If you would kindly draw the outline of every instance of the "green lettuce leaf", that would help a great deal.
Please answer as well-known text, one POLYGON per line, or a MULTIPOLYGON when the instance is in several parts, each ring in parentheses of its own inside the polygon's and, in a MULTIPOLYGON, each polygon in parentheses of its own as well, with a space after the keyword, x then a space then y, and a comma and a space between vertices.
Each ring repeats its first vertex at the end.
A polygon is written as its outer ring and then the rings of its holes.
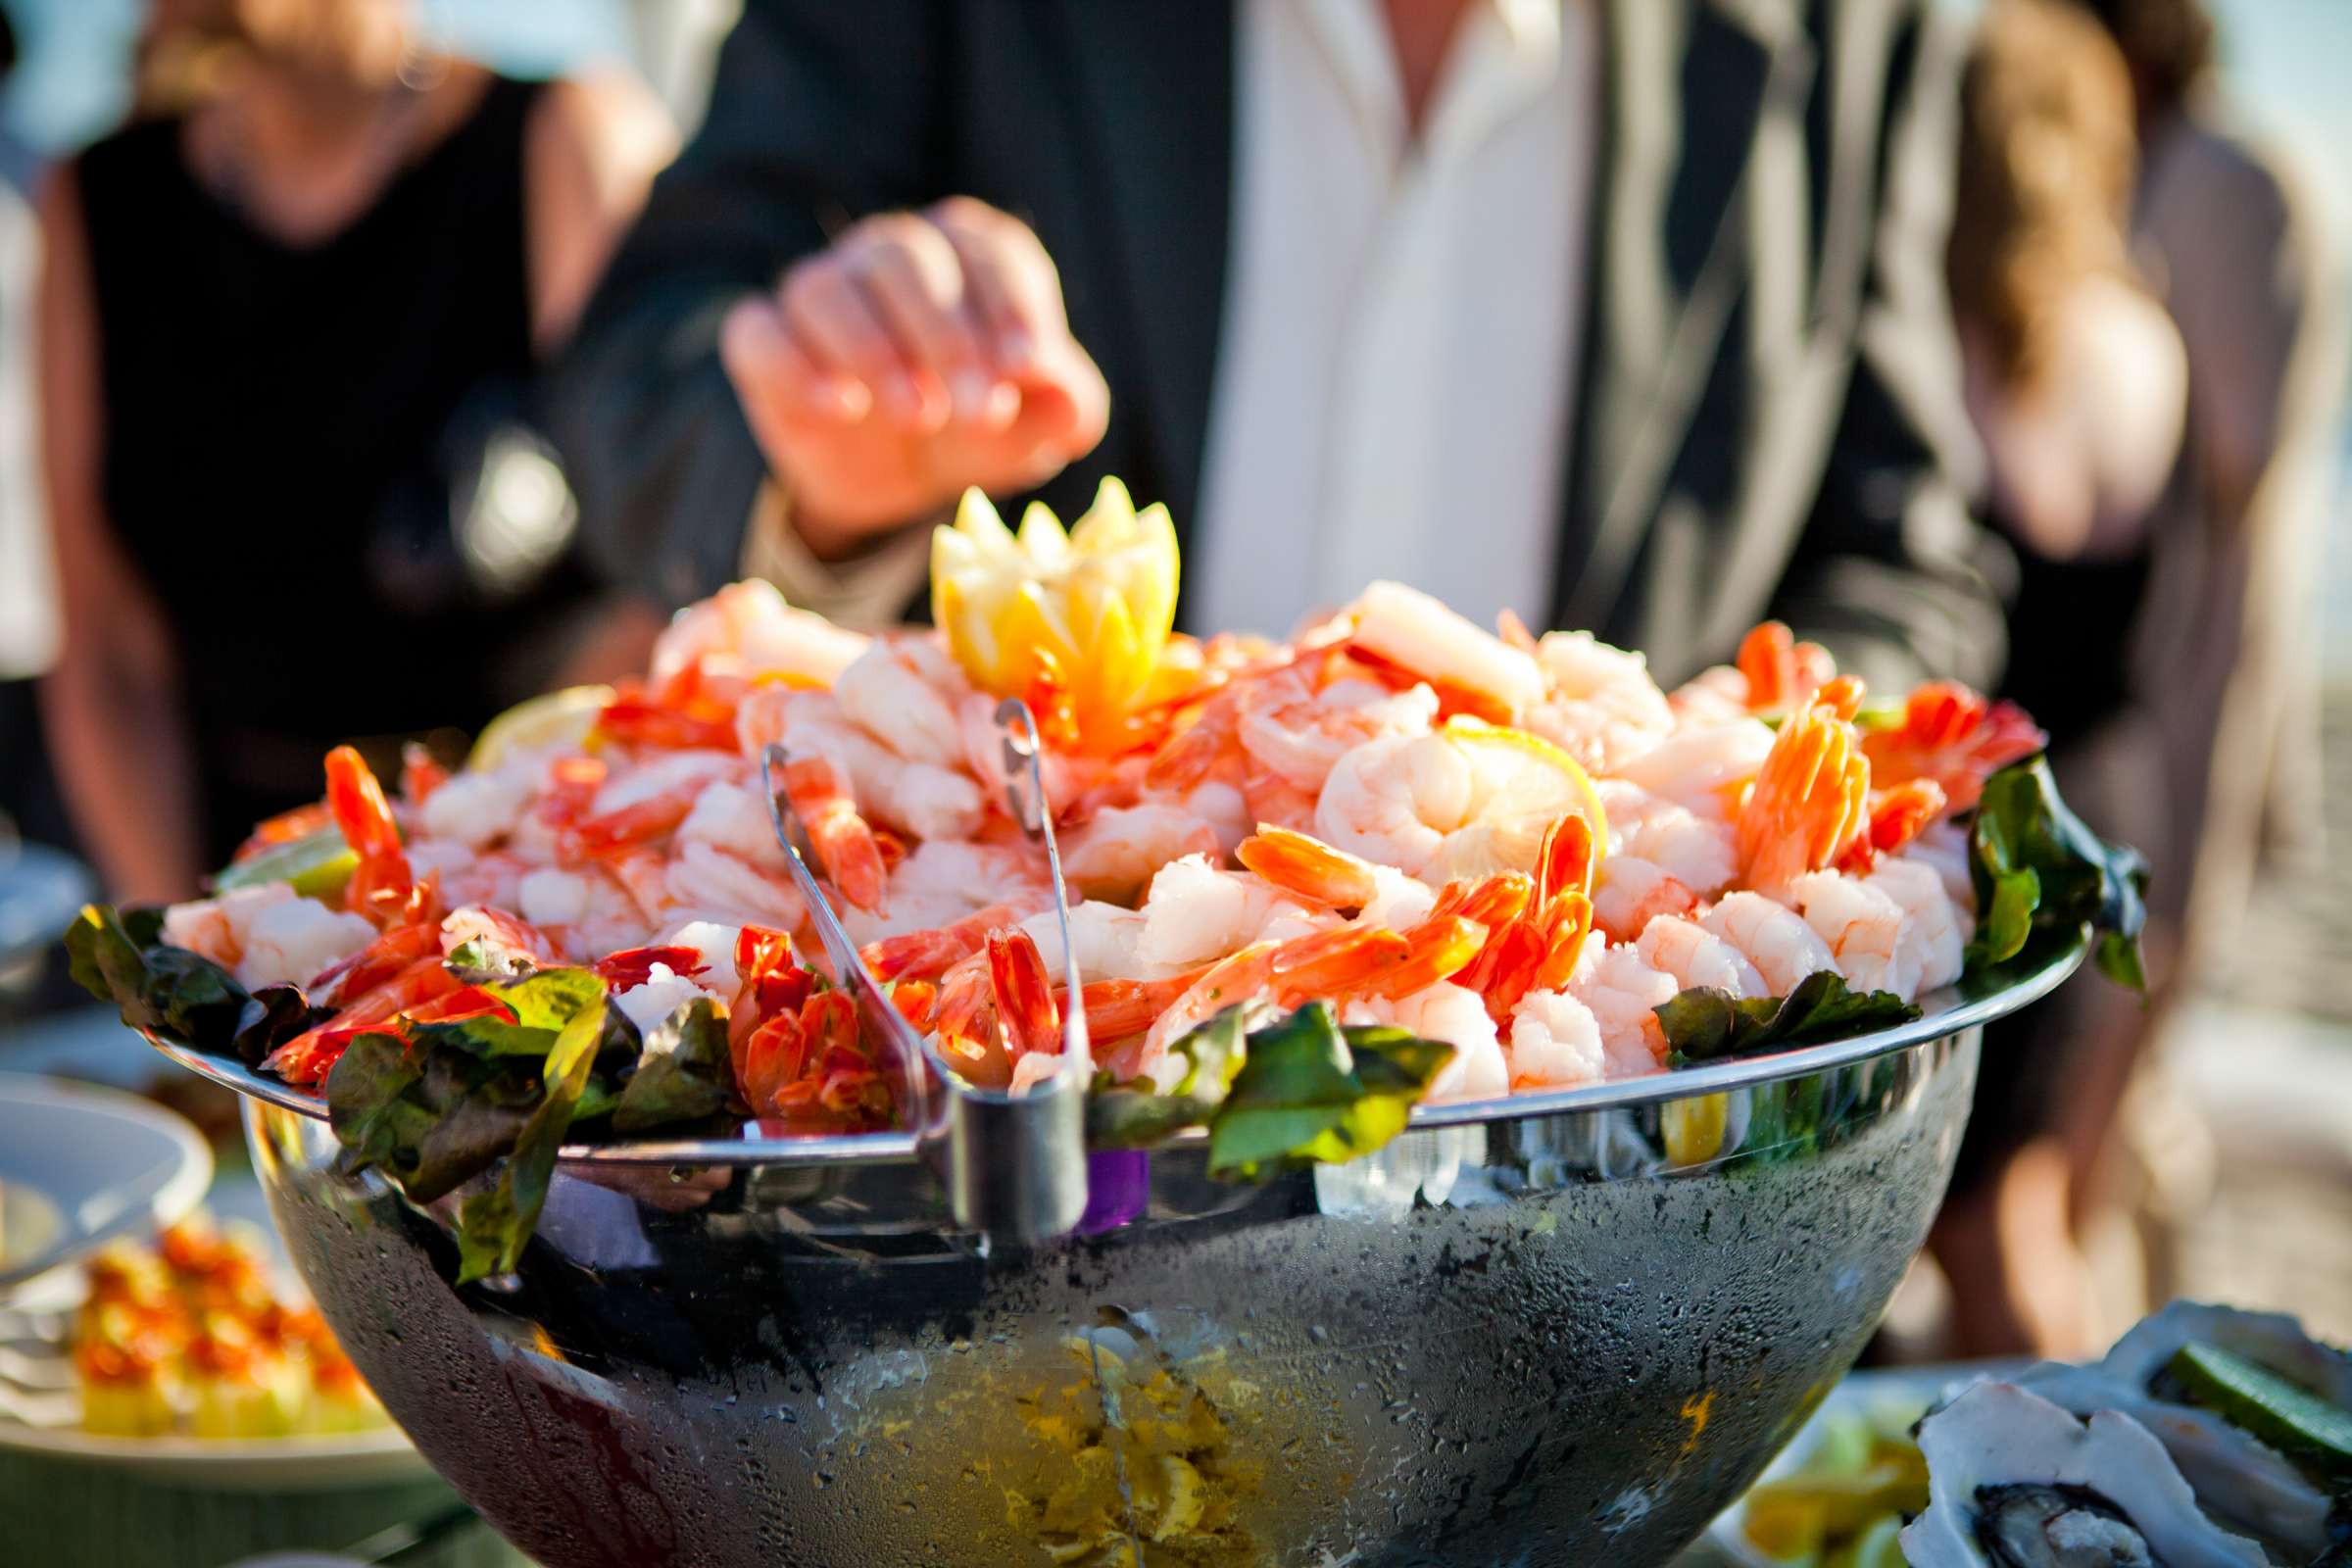
POLYGON ((459 1237, 460 1260, 459 1285, 514 1270, 536 1225, 561 1148, 587 1088, 603 1039, 607 1004, 600 995, 594 1004, 570 1015, 545 1058, 542 1098, 515 1135, 513 1147, 490 1187, 466 1197, 460 1210, 459 1237))
POLYGON ((490 1015, 415 1026, 411 1032, 419 1042, 456 1050, 486 1059, 505 1056, 545 1057, 554 1048, 562 1031, 577 1015, 594 1006, 602 1017, 606 982, 592 971, 579 968, 548 968, 511 980, 485 979, 474 982, 514 1013, 512 1021, 490 1015))
POLYGON ((1255 1181, 1278 1171, 1317 1162, 1340 1163, 1378 1149, 1404 1129, 1411 1107, 1454 1054, 1454 1047, 1393 1030, 1341 1031, 1327 1004, 1314 1003, 1248 1036, 1244 1060, 1210 1125, 1210 1174, 1255 1181))
POLYGON ((2135 850, 2102 841, 2062 802, 2045 758, 2037 757, 1999 771, 1987 781, 1971 828, 1971 870, 1980 911, 1977 933, 1966 955, 1971 970, 2003 963, 2019 955, 2037 931, 2055 928, 2071 933, 2087 926, 2095 933, 2094 963, 2114 982, 2144 993, 2145 979, 2138 940, 2146 919, 2147 862, 2135 850))
POLYGON ((539 1073, 518 1062, 486 1063, 457 1051, 409 1048, 396 1036, 369 1034, 353 1041, 331 1070, 325 1087, 331 1125, 344 1149, 347 1168, 380 1167, 414 1202, 429 1203, 491 1167, 508 1152, 543 1098, 539 1073))
POLYGON ((194 1047, 228 1052, 242 1027, 249 994, 226 970, 196 954, 161 943, 161 911, 91 905, 84 907, 64 935, 71 978, 98 999, 116 1004, 126 1025, 163 1032, 194 1047))
POLYGON ((1271 1009, 1255 1004, 1234 1004, 1168 1046, 1170 1055, 1187 1063, 1183 1076, 1164 1094, 1146 1080, 1130 1085, 1100 1081, 1087 1103, 1089 1146, 1099 1149, 1139 1149, 1151 1147, 1186 1128, 1207 1124, 1225 1102, 1247 1055, 1250 1030, 1273 1017, 1271 1009))
MULTIPOLYGON (((645 1035, 635 1068, 611 1108, 613 1130, 625 1133, 715 1115, 726 1108, 734 1098, 734 1079, 725 1020, 709 998, 699 998, 681 1005, 645 1035)), ((598 1108, 583 1104, 576 1114, 581 1120, 599 1112, 598 1108)))
POLYGON ((334 1016, 335 1008, 313 1004, 301 989, 288 983, 264 987, 251 994, 241 1011, 230 1045, 237 1055, 249 1065, 257 1066, 277 1047, 334 1016))
POLYGON ((1785 998, 1739 999, 1719 988, 1691 988, 1654 1008, 1677 1063, 1735 1058, 1771 1051, 1846 1039, 1915 1019, 1922 1010, 1888 992, 1854 993, 1835 971, 1820 971, 1804 977, 1785 998))

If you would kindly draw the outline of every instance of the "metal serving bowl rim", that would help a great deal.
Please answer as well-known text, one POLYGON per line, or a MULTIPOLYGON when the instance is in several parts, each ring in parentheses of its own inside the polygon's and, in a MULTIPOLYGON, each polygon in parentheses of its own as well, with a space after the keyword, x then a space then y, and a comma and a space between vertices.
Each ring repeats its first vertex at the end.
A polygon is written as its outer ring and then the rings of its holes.
MULTIPOLYGON (((1409 1127, 1427 1129, 1508 1122, 1551 1115, 1624 1109, 1776 1083, 1852 1065, 1947 1037, 2000 1018, 2045 996, 2075 972, 2088 952, 2087 934, 1999 990, 1966 999, 1949 989, 1931 997, 1919 1017, 1894 1027, 1826 1044, 1582 1087, 1414 1106, 1409 1127)), ((907 1131, 819 1136, 773 1136, 751 1121, 737 1137, 565 1145, 559 1153, 562 1163, 635 1166, 793 1166, 893 1164, 917 1159, 915 1137, 907 1131)), ((320 1097, 142 1027, 149 1044, 175 1064, 256 1101, 316 1120, 327 1119, 327 1106, 320 1097)), ((1169 1141, 1175 1144, 1199 1141, 1206 1135, 1197 1130, 1169 1141)))

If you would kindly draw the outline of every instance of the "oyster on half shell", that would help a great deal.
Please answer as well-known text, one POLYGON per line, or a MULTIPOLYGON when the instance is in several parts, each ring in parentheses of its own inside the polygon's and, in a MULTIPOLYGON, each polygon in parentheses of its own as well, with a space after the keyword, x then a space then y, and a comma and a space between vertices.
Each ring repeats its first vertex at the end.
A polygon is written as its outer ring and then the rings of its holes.
POLYGON ((2177 1352, 2193 1342, 2216 1345, 2278 1372, 2339 1404, 2352 1406, 2352 1357, 2309 1338, 2291 1316, 2177 1301, 2134 1326, 2100 1362, 2082 1368, 2051 1362, 2030 1368, 2016 1382, 2081 1417, 2102 1409, 2120 1410, 2139 1423, 2162 1443, 2209 1517, 2272 1545, 2280 1560, 2301 1563, 2320 1558, 2335 1543, 2340 1496, 2318 1484, 2291 1458, 2212 1409, 2182 1400, 2166 1371, 2177 1352))
POLYGON ((2256 1542, 2221 1530, 2200 1511, 2194 1495, 2159 1442, 2130 1416, 2103 1410, 2083 1422, 2059 1406, 2010 1383, 1976 1384, 1922 1423, 1918 1439, 1932 1475, 1930 1506, 1901 1535, 1900 1544, 1911 1568, 2266 1568, 2267 1558, 2256 1542))

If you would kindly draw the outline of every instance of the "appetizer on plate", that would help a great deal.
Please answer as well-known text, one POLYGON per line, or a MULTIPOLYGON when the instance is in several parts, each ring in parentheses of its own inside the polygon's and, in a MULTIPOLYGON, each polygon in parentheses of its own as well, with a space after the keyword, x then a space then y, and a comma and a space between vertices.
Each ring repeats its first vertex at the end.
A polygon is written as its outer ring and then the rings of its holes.
POLYGON ((198 1217, 166 1230, 153 1248, 123 1242, 106 1248, 88 1266, 90 1292, 74 1318, 71 1349, 82 1398, 84 1431, 100 1436, 257 1439, 363 1431, 389 1423, 315 1309, 276 1292, 260 1240, 198 1217))
MULTIPOLYGON (((1091 1131, 1098 1146, 1135 1146, 1205 1126, 1215 1170, 1241 1178, 1378 1148, 1420 1102, 1571 1089, 1699 1061, 1843 1039, 1916 1016, 1920 997, 1996 971, 2037 936, 2072 942, 2095 924, 2102 968, 2134 984, 2143 866, 2066 813, 2029 715, 1947 682, 1879 694, 1776 624, 1749 633, 1736 662, 1666 692, 1636 654, 1578 633, 1477 626, 1412 588, 1386 582, 1287 640, 1173 633, 1178 566, 1173 527, 1110 481, 1072 529, 1035 506, 1012 531, 976 492, 935 539, 933 628, 865 638, 790 607, 766 584, 739 583, 676 615, 641 680, 552 694, 494 721, 455 772, 412 747, 390 791, 350 747, 327 757, 323 801, 260 826, 208 899, 163 910, 87 909, 70 936, 76 975, 129 1019, 321 1090, 348 1150, 427 1202, 495 1168, 460 1211, 464 1277, 511 1268, 561 1145, 753 1114, 770 1132, 860 1133, 892 1122, 891 1073, 847 996, 808 964, 808 914, 772 830, 758 760, 772 742, 788 751, 783 788, 870 970, 969 1083, 1018 1093, 1058 1069, 1063 1009, 1083 1007, 1095 1048, 1091 1131), (998 705, 1012 696, 1036 714, 1066 876, 1058 888, 1003 799, 998 705), (1087 982, 1062 992, 1059 904, 1087 982)), ((1729 1109, 1669 1129, 1685 1161, 1725 1147, 1729 1109)))

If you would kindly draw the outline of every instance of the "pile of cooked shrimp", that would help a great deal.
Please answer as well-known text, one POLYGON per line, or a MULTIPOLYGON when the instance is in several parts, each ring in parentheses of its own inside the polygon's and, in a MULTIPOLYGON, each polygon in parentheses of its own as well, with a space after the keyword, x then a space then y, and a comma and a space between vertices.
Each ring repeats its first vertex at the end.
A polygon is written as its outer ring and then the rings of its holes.
MULTIPOLYGON (((792 758, 784 779, 839 912, 900 1009, 977 1084, 1025 1086, 1058 1066, 1063 901, 1098 1065, 1121 1082, 1174 1076, 1169 1044, 1236 1001, 1329 1002, 1344 1021, 1391 1023, 1457 1048, 1430 1099, 1474 1099, 1654 1073, 1667 1063, 1657 1007, 1692 986, 1782 997, 1818 970, 1907 1000, 1957 979, 1974 917, 1963 813, 1994 770, 2040 748, 2024 713, 1944 682, 1868 708, 1862 685, 1776 623, 1749 633, 1736 662, 1667 693, 1635 655, 1579 633, 1481 628, 1414 590, 1385 583, 1287 643, 1241 636, 1170 639, 1148 690, 1112 733, 1089 733, 1046 682, 1035 692, 1066 887, 1005 808, 995 696, 976 688, 938 632, 855 635, 748 581, 681 612, 658 643, 649 674, 578 709, 579 722, 525 724, 453 773, 414 751, 391 797, 348 749, 329 758, 326 802, 257 831, 256 852, 331 819, 357 858, 349 886, 322 899, 274 883, 171 908, 164 937, 230 968, 247 987, 292 981, 338 1013, 271 1058, 290 1080, 318 1082, 341 1043, 371 1023, 427 1020, 467 1004, 444 956, 458 949, 599 968, 641 1030, 701 995, 735 1007, 757 982, 745 956, 809 928, 760 792, 759 756, 779 741, 792 758)), ((757 1112, 811 1103, 766 1078, 743 1086, 757 1112)))

